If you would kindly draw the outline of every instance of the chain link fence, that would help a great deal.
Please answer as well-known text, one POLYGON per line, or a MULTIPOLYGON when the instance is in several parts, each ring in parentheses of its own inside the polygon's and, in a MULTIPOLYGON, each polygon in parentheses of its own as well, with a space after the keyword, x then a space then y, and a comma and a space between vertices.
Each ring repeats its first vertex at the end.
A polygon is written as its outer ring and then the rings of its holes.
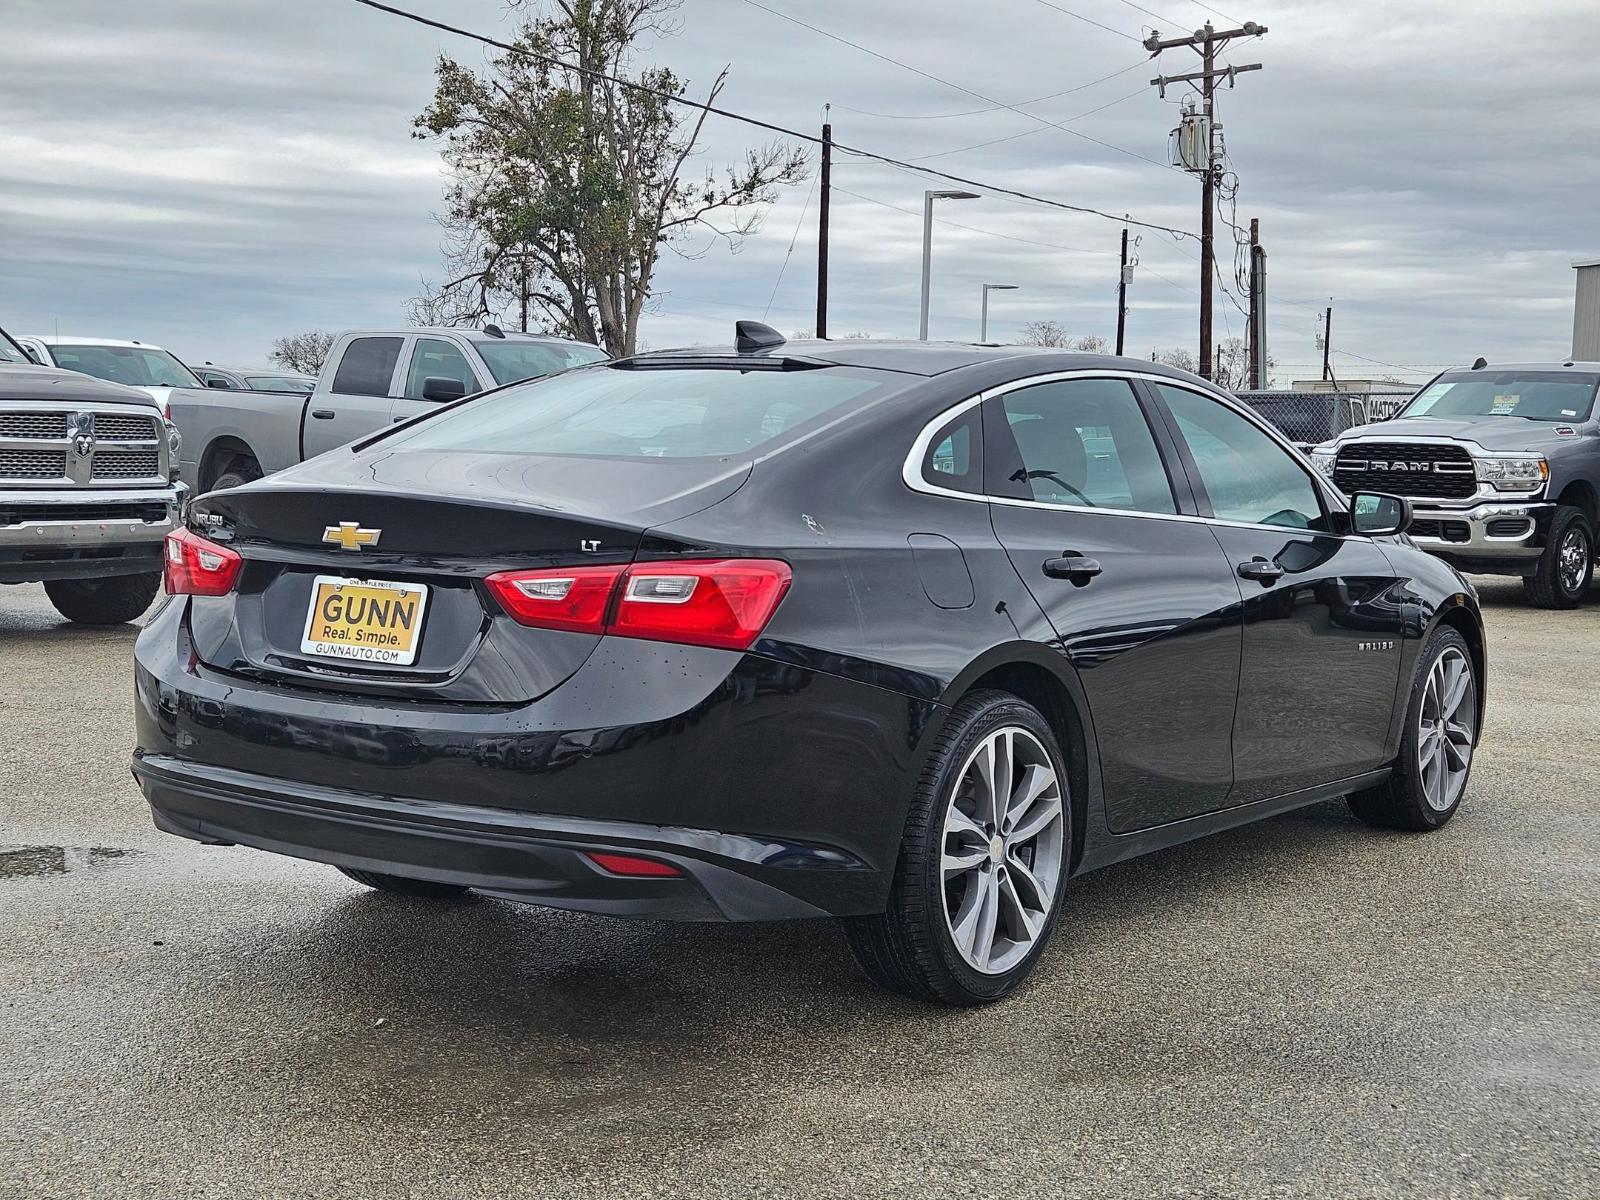
POLYGON ((1392 417, 1415 392, 1411 389, 1353 393, 1296 391, 1245 391, 1237 393, 1239 399, 1250 406, 1294 443, 1305 448, 1325 442, 1354 427, 1392 417))

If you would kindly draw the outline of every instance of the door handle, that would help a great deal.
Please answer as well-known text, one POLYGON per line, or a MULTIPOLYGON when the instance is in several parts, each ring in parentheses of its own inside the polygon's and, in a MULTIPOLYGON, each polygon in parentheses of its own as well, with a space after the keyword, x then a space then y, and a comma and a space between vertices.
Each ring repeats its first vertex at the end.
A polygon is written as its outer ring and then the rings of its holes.
POLYGON ((1067 579, 1079 587, 1085 585, 1094 577, 1102 573, 1102 567, 1098 560, 1085 556, 1069 554, 1045 560, 1042 567, 1044 574, 1050 577, 1067 579))
POLYGON ((311 414, 315 419, 324 420, 330 420, 335 418, 336 414, 335 410, 323 409, 312 410, 311 414))
POLYGON ((1276 562, 1258 556, 1237 565, 1237 574, 1242 578, 1258 581, 1265 585, 1280 579, 1285 573, 1285 569, 1276 562))

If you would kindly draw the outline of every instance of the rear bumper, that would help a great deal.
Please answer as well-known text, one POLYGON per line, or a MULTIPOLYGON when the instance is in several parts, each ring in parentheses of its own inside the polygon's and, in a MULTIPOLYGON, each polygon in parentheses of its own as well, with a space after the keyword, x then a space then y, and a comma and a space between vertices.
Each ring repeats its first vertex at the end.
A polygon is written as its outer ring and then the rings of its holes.
POLYGON ((187 490, 181 483, 159 488, 111 490, 88 488, 0 491, 0 583, 135 574, 161 570, 161 542, 181 521, 187 490))
POLYGON ((751 921, 828 916, 829 910, 782 887, 785 875, 797 870, 865 872, 866 865, 835 850, 696 829, 591 820, 395 798, 298 784, 218 767, 205 767, 168 757, 137 754, 132 768, 151 806, 155 825, 166 832, 211 844, 237 844, 339 866, 467 886, 500 898, 613 915, 689 921, 751 921), (676 877, 621 877, 605 871, 584 855, 585 850, 634 853, 672 864, 681 874, 676 877))
POLYGON ((186 629, 186 603, 161 608, 140 635, 135 654, 137 747, 132 766, 161 829, 198 840, 235 843, 336 865, 455 883, 526 902, 623 915, 696 920, 754 920, 881 912, 891 882, 922 737, 933 726, 936 706, 885 689, 751 655, 608 638, 576 675, 541 699, 521 705, 449 704, 346 695, 222 674, 194 661, 186 629), (678 878, 624 878, 606 874, 581 854, 584 849, 621 850, 667 861, 684 873, 678 878))

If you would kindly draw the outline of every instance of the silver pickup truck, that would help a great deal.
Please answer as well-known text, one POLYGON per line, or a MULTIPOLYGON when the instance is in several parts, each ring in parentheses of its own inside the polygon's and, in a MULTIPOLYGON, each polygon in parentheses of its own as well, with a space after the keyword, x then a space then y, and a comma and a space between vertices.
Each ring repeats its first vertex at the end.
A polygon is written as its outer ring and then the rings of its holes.
POLYGON ((214 389, 204 393, 172 392, 169 415, 182 431, 184 450, 179 476, 199 493, 236 486, 435 409, 442 403, 507 383, 542 376, 609 357, 600 347, 568 340, 504 332, 491 325, 482 330, 435 328, 344 332, 337 340, 309 396, 214 389))
POLYGON ((133 619, 147 608, 160 588, 163 538, 180 523, 186 488, 173 480, 179 451, 178 431, 164 421, 160 407, 148 393, 71 371, 36 365, 18 344, 0 330, 0 583, 42 582, 52 603, 68 620, 88 624, 113 624, 133 619))

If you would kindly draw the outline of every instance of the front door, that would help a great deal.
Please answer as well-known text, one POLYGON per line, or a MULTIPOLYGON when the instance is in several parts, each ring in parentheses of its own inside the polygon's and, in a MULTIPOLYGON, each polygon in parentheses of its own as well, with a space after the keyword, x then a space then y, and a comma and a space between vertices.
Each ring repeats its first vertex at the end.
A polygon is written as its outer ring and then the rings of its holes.
POLYGON ((1074 378, 1020 385, 985 402, 985 483, 995 530, 1020 577, 1045 612, 1091 703, 1108 825, 1117 833, 1141 829, 1223 808, 1232 784, 1231 738, 1241 650, 1238 588, 1207 524, 1180 515, 1179 495, 1192 508, 1185 482, 1175 491, 1144 408, 1127 379, 1074 378))
POLYGON ((404 338, 397 336, 366 336, 351 339, 340 356, 329 390, 315 390, 309 397, 302 435, 304 457, 309 458, 388 427, 394 402, 391 391, 404 338))
POLYGON ((413 346, 403 390, 392 406, 392 420, 400 422, 436 409, 441 401, 424 396, 428 378, 442 378, 457 380, 462 384, 466 396, 484 390, 466 356, 453 342, 441 338, 417 337, 413 346))
POLYGON ((1242 804, 1348 778, 1382 765, 1398 682, 1405 613, 1402 585, 1378 543, 1338 532, 1323 493, 1304 466, 1263 429, 1211 396, 1177 385, 1157 384, 1153 388, 1164 404, 1188 461, 1197 501, 1216 519, 1212 527, 1236 576, 1243 609, 1244 651, 1233 736, 1235 789, 1229 803, 1242 804))

